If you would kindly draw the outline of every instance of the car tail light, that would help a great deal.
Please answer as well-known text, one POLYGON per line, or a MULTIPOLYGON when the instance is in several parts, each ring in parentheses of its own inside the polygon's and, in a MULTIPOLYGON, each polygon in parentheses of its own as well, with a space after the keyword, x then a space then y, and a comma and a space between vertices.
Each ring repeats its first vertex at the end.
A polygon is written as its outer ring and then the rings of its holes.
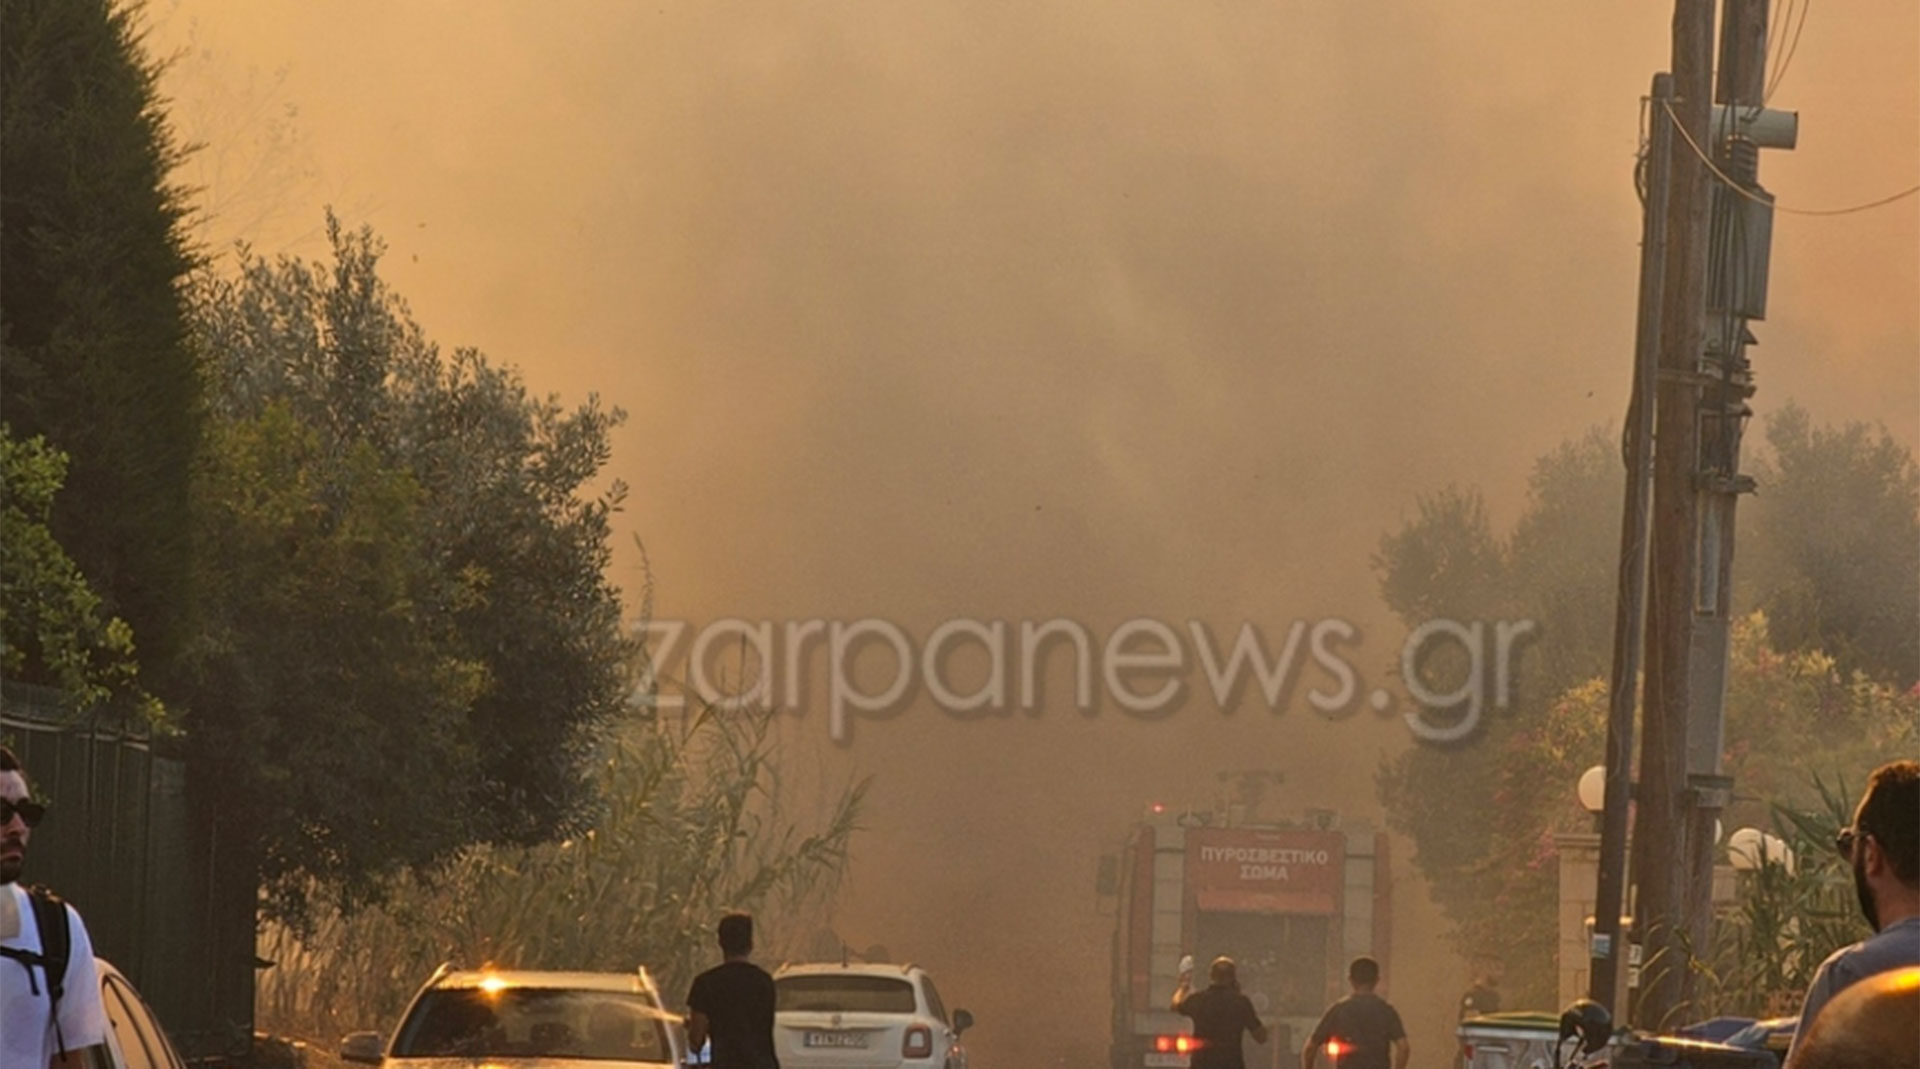
POLYGON ((1201 1044, 1197 1038, 1189 1035, 1163 1035, 1155 1037, 1154 1046, 1156 1053, 1192 1054, 1200 1048, 1201 1044))
POLYGON ((1353 1045, 1337 1038, 1330 1038, 1325 1044, 1324 1049, 1329 1058, 1337 1065, 1340 1058, 1354 1050, 1353 1045))
POLYGON ((902 1053, 904 1058, 915 1059, 931 1058, 933 1052, 933 1041, 931 1031, 927 1026, 913 1026, 906 1031, 903 1041, 902 1053))

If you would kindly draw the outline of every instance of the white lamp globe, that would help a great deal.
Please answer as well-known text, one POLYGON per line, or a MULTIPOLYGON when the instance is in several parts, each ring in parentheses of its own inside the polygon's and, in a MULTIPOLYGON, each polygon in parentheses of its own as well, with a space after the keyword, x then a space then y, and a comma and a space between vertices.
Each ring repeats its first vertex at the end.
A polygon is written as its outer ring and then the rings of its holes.
POLYGON ((1581 776, 1577 785, 1577 796, 1581 805, 1591 813, 1598 813, 1603 810, 1605 801, 1606 769, 1600 764, 1586 770, 1581 776))
POLYGON ((1754 871, 1760 869, 1766 848, 1766 835, 1757 828, 1743 827, 1733 832, 1726 843, 1730 865, 1738 871, 1754 871))
POLYGON ((1767 860, 1782 866, 1787 874, 1792 875, 1796 870, 1795 859, 1792 850, 1785 840, 1775 835, 1768 834, 1763 837, 1767 860))

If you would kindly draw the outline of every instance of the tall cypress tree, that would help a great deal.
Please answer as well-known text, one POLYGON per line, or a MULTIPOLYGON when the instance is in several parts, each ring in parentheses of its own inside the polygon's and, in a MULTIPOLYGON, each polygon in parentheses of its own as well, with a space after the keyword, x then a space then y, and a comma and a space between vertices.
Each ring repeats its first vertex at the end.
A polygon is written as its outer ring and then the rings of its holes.
POLYGON ((139 659, 164 692, 166 670, 185 634, 191 585, 190 478, 199 432, 199 385, 188 341, 183 283, 194 262, 183 235, 184 200, 168 176, 178 157, 156 91, 157 66, 143 54, 131 11, 114 0, 0 0, 0 415, 21 438, 40 434, 71 458, 68 482, 56 502, 51 528, 106 601, 105 609, 132 625, 139 659))

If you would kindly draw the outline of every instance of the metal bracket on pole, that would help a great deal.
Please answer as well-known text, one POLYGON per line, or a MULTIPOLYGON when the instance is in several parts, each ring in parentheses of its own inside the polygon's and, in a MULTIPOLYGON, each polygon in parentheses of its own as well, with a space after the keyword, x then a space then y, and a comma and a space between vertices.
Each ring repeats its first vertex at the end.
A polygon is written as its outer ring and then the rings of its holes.
POLYGON ((1718 386, 1722 381, 1721 377, 1708 372, 1667 368, 1657 370, 1658 380, 1663 383, 1671 383, 1699 388, 1718 386))
POLYGON ((1707 809, 1718 810, 1726 808, 1732 801, 1734 780, 1731 776, 1701 773, 1688 773, 1687 784, 1689 800, 1696 809, 1707 809))
POLYGON ((1694 482, 1697 489, 1725 495, 1738 495, 1757 493, 1758 481, 1747 475, 1737 475, 1729 476, 1720 472, 1701 472, 1696 474, 1694 482))

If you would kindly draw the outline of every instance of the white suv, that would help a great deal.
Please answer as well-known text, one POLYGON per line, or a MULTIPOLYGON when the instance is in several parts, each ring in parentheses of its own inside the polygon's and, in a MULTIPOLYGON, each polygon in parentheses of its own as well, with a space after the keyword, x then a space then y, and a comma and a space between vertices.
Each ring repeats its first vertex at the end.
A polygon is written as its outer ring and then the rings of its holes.
POLYGON ((969 1012, 955 1009, 950 1018, 928 973, 914 966, 871 964, 812 964, 783 966, 775 975, 776 993, 775 1047, 783 1069, 964 1069, 968 1059, 960 1037, 974 1023, 969 1012))

